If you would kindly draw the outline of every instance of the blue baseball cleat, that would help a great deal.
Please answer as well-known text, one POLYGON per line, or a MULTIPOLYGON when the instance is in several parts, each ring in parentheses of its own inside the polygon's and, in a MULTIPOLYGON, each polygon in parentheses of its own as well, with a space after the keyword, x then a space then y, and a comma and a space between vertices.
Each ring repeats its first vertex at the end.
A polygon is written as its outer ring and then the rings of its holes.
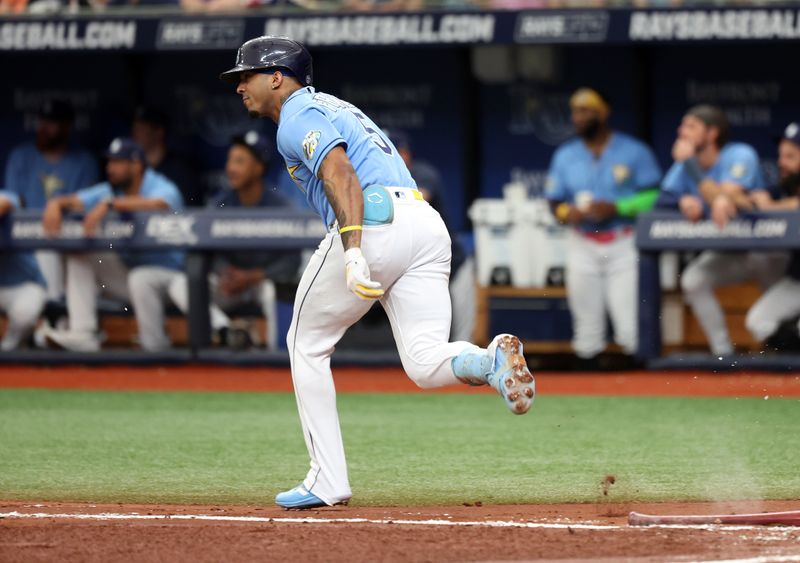
POLYGON ((502 334, 495 337, 487 349, 493 360, 492 370, 487 377, 488 383, 498 391, 511 411, 516 414, 524 414, 530 409, 535 397, 535 382, 524 357, 522 345, 518 337, 508 334, 502 334))
POLYGON ((301 484, 290 490, 277 494, 275 500, 276 504, 286 509, 309 509, 327 506, 327 504, 305 488, 304 485, 301 484))

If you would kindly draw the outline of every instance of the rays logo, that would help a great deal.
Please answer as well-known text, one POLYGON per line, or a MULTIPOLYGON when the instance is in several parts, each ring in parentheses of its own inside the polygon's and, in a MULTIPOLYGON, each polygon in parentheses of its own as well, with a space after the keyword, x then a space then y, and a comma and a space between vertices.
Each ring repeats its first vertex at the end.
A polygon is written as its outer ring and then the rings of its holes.
POLYGON ((613 165, 612 172, 613 176, 617 184, 622 184, 629 179, 630 175, 630 169, 625 165, 623 164, 613 165))
POLYGON ((747 168, 745 164, 741 163, 735 163, 730 170, 731 176, 738 179, 744 177, 747 172, 747 168))
POLYGON ((311 160, 312 157, 318 146, 320 137, 322 132, 317 130, 313 130, 308 132, 304 138, 302 143, 303 151, 307 160, 311 160))

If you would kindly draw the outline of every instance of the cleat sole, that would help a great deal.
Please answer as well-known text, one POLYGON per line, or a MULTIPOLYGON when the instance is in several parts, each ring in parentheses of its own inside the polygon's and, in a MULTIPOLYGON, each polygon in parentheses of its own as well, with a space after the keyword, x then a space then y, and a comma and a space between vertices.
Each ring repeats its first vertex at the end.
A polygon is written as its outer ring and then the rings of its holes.
POLYGON ((512 376, 506 378, 504 382, 506 393, 504 397, 511 411, 516 414, 524 414, 531 408, 535 394, 534 379, 521 352, 521 344, 517 336, 505 335, 498 341, 498 346, 506 355, 508 363, 511 368, 512 376))

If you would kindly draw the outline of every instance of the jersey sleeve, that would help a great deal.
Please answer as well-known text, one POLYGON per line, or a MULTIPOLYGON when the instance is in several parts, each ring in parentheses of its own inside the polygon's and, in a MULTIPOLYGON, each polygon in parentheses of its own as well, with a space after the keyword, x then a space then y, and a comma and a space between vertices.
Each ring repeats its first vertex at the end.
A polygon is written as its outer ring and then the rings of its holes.
POLYGON ((20 200, 18 195, 8 190, 0 189, 0 199, 4 199, 10 202, 13 209, 20 209, 20 200))
POLYGON ((316 176, 325 157, 334 147, 346 143, 340 133, 323 112, 313 107, 309 107, 295 115, 286 123, 279 128, 277 141, 279 150, 286 159, 297 162, 301 162, 316 176))
POLYGON ((570 199, 570 195, 568 192, 564 179, 566 159, 563 149, 558 149, 553 156, 546 181, 545 190, 545 198, 558 201, 565 201, 570 199))
POLYGON ((658 186, 662 178, 662 171, 651 149, 645 145, 640 145, 639 153, 636 162, 636 185, 638 190, 652 188, 658 186))
POLYGON ((104 182, 90 187, 79 190, 75 194, 81 202, 84 208, 84 211, 88 211, 95 207, 100 202, 105 199, 113 197, 113 192, 109 184, 104 182))
POLYGON ((154 199, 160 199, 164 201, 172 211, 180 211, 184 209, 184 204, 182 196, 176 185, 164 177, 156 185, 148 197, 154 199))
POLYGON ((696 193, 696 187, 684 171, 684 166, 682 162, 675 162, 670 168, 661 183, 661 191, 667 193, 674 197, 679 198, 684 195, 696 193))
POLYGON ((725 160, 722 164, 721 175, 719 179, 720 183, 730 182, 738 185, 747 190, 751 190, 764 187, 763 177, 761 175, 759 159, 754 149, 746 145, 739 145, 733 148, 726 156, 725 160))

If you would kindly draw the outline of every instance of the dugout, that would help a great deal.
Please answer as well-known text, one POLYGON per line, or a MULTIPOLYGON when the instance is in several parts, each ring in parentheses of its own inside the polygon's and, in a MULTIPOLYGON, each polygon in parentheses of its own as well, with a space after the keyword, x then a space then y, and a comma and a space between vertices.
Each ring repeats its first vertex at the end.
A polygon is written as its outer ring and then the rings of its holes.
MULTIPOLYGON (((265 33, 290 34, 308 45, 315 59, 315 85, 358 105, 384 126, 408 130, 415 155, 437 166, 446 189, 445 212, 453 230, 469 231, 466 209, 476 197, 500 197, 503 185, 512 180, 527 183, 531 196, 541 195, 548 162, 556 146, 572 134, 566 100, 575 87, 588 84, 602 89, 614 102, 613 126, 650 142, 665 170, 675 129, 685 108, 701 101, 721 105, 731 117, 733 138, 756 146, 769 176, 774 177, 774 134, 796 117, 800 86, 788 66, 800 53, 800 11, 795 7, 713 7, 684 9, 600 9, 347 14, 259 12, 219 16, 106 12, 101 15, 5 18, 0 20, 0 67, 6 86, 0 90, 0 163, 16 143, 29 138, 35 108, 44 97, 57 95, 71 99, 78 109, 77 138, 98 154, 112 137, 128 133, 132 111, 140 103, 153 104, 170 114, 172 145, 195 159, 212 191, 218 186, 229 137, 253 126, 272 134, 274 125, 248 118, 236 96, 215 77, 231 65, 236 48, 243 40, 265 33)), ((295 190, 277 160, 271 171, 272 181, 289 192, 295 190)))

